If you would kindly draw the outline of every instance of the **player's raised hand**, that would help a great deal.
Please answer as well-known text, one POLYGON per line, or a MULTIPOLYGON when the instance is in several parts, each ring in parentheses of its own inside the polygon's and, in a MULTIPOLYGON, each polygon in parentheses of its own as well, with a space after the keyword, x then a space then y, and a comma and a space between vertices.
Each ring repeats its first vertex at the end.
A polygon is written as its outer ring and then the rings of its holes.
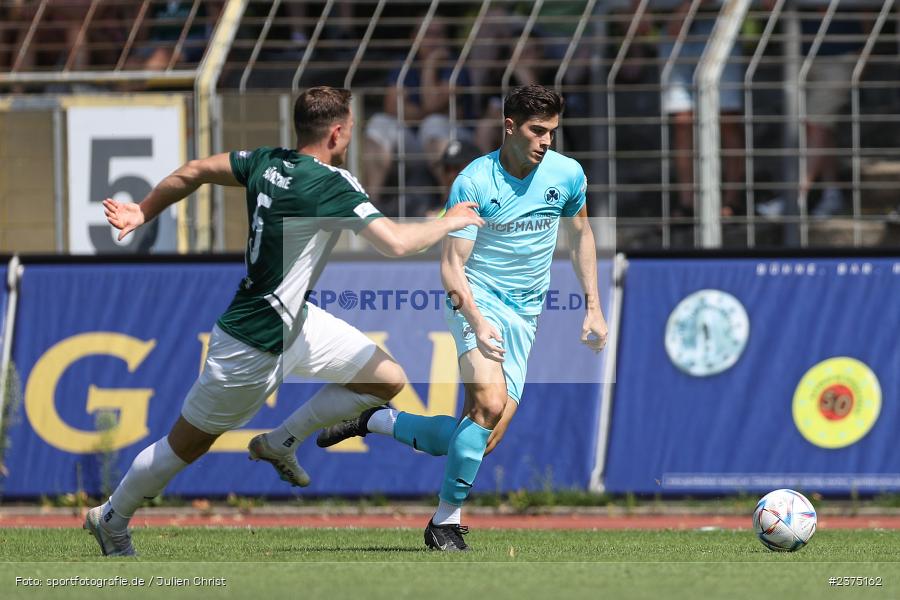
POLYGON ((137 203, 129 202, 119 202, 109 198, 103 201, 104 212, 109 224, 119 230, 119 234, 117 238, 120 242, 127 235, 145 222, 144 214, 137 203))
POLYGON ((480 327, 475 328, 475 333, 478 349, 485 358, 498 362, 503 362, 506 351, 502 346, 503 342, 502 338, 498 330, 486 320, 480 327))
POLYGON ((443 219, 450 219, 449 223, 453 228, 454 231, 473 225, 480 227, 484 225, 484 221, 475 210, 478 205, 474 202, 462 202, 454 205, 445 212, 443 219))
POLYGON ((608 327, 604 317, 600 311, 594 311, 589 313, 585 316, 580 341, 596 352, 600 352, 606 346, 608 335, 608 327))

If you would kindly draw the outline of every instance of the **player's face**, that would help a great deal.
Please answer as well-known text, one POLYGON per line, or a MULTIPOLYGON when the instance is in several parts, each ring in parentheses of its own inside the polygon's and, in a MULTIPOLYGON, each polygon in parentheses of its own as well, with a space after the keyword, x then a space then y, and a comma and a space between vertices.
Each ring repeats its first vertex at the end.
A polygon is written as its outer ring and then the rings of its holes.
POLYGON ((521 164, 538 165, 551 146, 555 133, 559 126, 559 116, 555 115, 548 118, 531 118, 518 125, 511 119, 507 118, 505 124, 507 135, 503 145, 509 145, 515 159, 521 164))

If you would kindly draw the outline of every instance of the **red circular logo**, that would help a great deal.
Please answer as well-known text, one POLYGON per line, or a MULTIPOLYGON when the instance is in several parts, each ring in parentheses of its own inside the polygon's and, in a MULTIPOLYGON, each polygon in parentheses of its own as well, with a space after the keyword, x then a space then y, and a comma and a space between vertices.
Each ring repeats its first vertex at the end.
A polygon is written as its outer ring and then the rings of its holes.
POLYGON ((834 384, 827 387, 821 394, 819 398, 819 410, 826 419, 831 420, 839 420, 847 417, 852 410, 854 405, 854 398, 852 390, 847 386, 840 384, 834 384))
POLYGON ((877 376, 866 364, 854 358, 842 356, 826 359, 809 369, 800 380, 794 394, 792 412, 795 424, 803 437, 813 444, 822 448, 838 449, 852 445, 864 437, 875 424, 879 416, 882 402, 882 392, 877 376))

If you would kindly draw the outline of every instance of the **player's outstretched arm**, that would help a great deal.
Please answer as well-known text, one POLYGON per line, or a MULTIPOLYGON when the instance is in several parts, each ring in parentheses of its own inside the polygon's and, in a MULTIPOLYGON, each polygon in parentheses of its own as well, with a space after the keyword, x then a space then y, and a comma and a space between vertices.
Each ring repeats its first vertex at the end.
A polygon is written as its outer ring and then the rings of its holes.
POLYGON ((485 319, 476 306, 464 269, 466 263, 474 247, 474 240, 456 237, 448 237, 443 244, 441 263, 441 278, 453 309, 460 311, 473 329, 479 350, 485 358, 499 362, 504 360, 505 351, 502 347, 503 340, 500 333, 490 322, 485 319))
POLYGON ((126 202, 119 202, 109 198, 103 201, 105 215, 109 223, 119 231, 118 239, 120 240, 143 224, 152 220, 168 207, 191 194, 202 184, 209 183, 227 186, 241 186, 233 174, 228 153, 223 153, 206 158, 189 161, 161 181, 140 203, 126 202))
POLYGON ((605 346, 608 334, 608 327, 602 312, 598 290, 596 250, 595 241, 588 217, 587 208, 583 207, 575 217, 563 219, 565 224, 570 242, 571 257, 574 269, 585 295, 586 314, 584 319, 580 341, 598 353, 605 346))
POLYGON ((436 243, 449 233, 471 226, 481 227, 485 221, 475 212, 476 203, 464 202, 456 205, 447 211, 443 217, 420 223, 398 223, 388 218, 377 218, 362 230, 361 235, 371 243, 379 252, 390 257, 402 257, 422 252, 436 243))

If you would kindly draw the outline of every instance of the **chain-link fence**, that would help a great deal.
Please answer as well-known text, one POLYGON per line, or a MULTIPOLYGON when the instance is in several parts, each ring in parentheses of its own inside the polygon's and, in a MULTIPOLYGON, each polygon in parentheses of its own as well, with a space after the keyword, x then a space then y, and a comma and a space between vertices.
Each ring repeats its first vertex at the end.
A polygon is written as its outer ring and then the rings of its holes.
MULTIPOLYGON (((350 166, 382 210, 402 217, 431 215, 444 199, 448 179, 458 167, 445 156, 448 143, 472 153, 488 153, 502 143, 502 97, 512 86, 536 82, 560 90, 568 103, 555 148, 580 161, 588 174, 591 214, 616 218, 617 246, 623 248, 798 246, 896 244, 898 233, 896 185, 900 175, 900 70, 900 14, 893 0, 602 0, 517 2, 512 0, 200 1, 175 2, 98 0, 42 2, 0 1, 0 92, 12 92, 0 106, 9 111, 63 93, 186 90, 193 102, 187 130, 193 155, 261 145, 292 145, 292 95, 300 88, 323 84, 349 87, 354 91, 356 126, 350 166)), ((187 215, 192 249, 240 250, 245 242, 245 208, 241 193, 216 191, 209 203, 198 202, 187 215)), ((0 156, 14 156, 22 138, 0 140, 0 156)))

